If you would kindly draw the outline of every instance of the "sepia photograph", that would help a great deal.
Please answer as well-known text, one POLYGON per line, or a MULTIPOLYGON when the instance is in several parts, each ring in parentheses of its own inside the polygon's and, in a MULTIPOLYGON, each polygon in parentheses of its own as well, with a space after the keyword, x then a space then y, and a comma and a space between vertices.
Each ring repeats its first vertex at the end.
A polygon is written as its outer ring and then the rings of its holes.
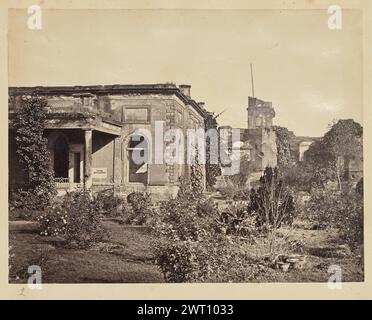
POLYGON ((321 0, 322 8, 312 8, 311 1, 295 1, 306 4, 300 8, 277 7, 261 9, 207 8, 65 8, 48 6, 48 0, 8 9, 7 42, 8 87, 7 153, 8 284, 40 287, 45 284, 151 284, 184 283, 223 284, 322 283, 325 288, 338 289, 344 283, 364 283, 365 277, 364 141, 364 71, 364 37, 363 10, 321 0))

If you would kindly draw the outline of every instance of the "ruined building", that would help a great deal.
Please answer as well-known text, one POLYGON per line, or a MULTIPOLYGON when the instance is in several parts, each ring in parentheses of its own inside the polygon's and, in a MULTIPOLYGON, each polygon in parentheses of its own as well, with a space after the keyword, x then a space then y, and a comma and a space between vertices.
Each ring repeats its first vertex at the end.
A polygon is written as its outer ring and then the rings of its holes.
POLYGON ((131 157, 136 150, 153 158, 157 148, 163 149, 167 145, 163 138, 160 146, 152 146, 145 135, 132 135, 136 129, 144 129, 155 135, 155 121, 163 121, 164 130, 178 128, 184 131, 190 128, 204 128, 204 119, 209 114, 205 109, 203 103, 198 103, 191 98, 189 85, 156 84, 152 85, 120 85, 86 86, 36 87, 9 87, 9 183, 12 188, 24 182, 24 173, 17 158, 12 122, 21 102, 22 96, 35 95, 45 97, 48 102, 46 129, 44 134, 48 141, 48 149, 50 153, 50 167, 54 174, 57 187, 60 193, 80 187, 96 190, 112 189, 121 193, 129 193, 133 191, 146 191, 162 198, 177 193, 180 175, 189 175, 189 164, 150 163, 136 164, 131 157))
MULTIPOLYGON (((247 128, 239 128, 240 132, 240 142, 236 144, 236 148, 240 148, 241 166, 241 171, 248 170, 249 174, 248 184, 252 186, 259 180, 267 166, 275 168, 278 164, 278 151, 276 130, 278 127, 274 126, 273 120, 275 116, 275 111, 271 102, 262 100, 255 97, 248 97, 247 118, 247 128), (249 162, 249 166, 244 166, 242 161, 249 162)), ((289 135, 290 151, 293 156, 295 162, 300 162, 304 160, 304 154, 312 143, 319 138, 309 137, 297 137, 292 131, 288 131, 289 135)), ((231 129, 231 127, 222 127, 231 129)), ((221 177, 220 181, 225 179, 221 177)))
MULTIPOLYGON (((35 95, 45 98, 48 103, 44 135, 47 139, 50 156, 49 166, 54 175, 57 188, 60 194, 82 187, 95 191, 111 189, 118 193, 125 194, 135 191, 144 191, 152 193, 154 198, 163 199, 175 195, 179 187, 179 177, 190 175, 190 165, 187 160, 187 149, 181 154, 185 161, 173 163, 151 161, 135 162, 132 156, 135 152, 145 155, 146 159, 154 159, 159 152, 163 152, 172 141, 167 141, 162 135, 160 144, 154 143, 148 138, 155 137, 158 131, 157 123, 162 122, 161 134, 170 129, 179 129, 185 137, 188 129, 205 129, 206 118, 215 120, 212 113, 207 111, 203 103, 194 101, 190 96, 190 85, 158 84, 144 85, 67 86, 53 87, 9 87, 9 188, 16 188, 25 183, 25 177, 16 152, 15 133, 13 125, 14 117, 19 110, 23 97, 35 95), (143 133, 138 133, 138 129, 148 132, 150 137, 143 133)), ((266 166, 277 167, 278 159, 277 136, 273 122, 275 111, 271 103, 254 97, 248 97, 247 118, 247 127, 240 130, 240 140, 231 148, 239 148, 241 160, 248 160, 249 168, 241 168, 249 172, 249 184, 258 181, 266 166)), ((291 154, 295 155, 296 161, 303 161, 305 152, 316 138, 308 137, 297 137, 289 130, 291 154)), ((363 165, 350 161, 349 168, 350 175, 359 176, 363 165)), ((201 167, 205 177, 205 166, 201 167)))

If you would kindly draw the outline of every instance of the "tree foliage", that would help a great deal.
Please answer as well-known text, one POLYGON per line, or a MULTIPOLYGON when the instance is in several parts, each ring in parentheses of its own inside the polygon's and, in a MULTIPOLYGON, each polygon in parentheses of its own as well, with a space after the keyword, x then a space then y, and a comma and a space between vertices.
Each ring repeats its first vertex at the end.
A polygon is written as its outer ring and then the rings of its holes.
POLYGON ((351 119, 341 120, 330 126, 330 130, 326 133, 322 139, 313 143, 305 154, 306 163, 310 170, 321 174, 323 178, 318 182, 322 183, 326 180, 336 181, 341 191, 342 189, 342 183, 347 177, 343 175, 347 173, 349 161, 353 159, 362 160, 362 143, 363 129, 360 124, 357 123, 351 119))
POLYGON ((355 189, 343 190, 343 191, 320 188, 315 188, 312 190, 310 199, 305 205, 306 219, 312 223, 312 227, 318 229, 335 228, 339 230, 341 239, 345 241, 352 249, 356 249, 363 245, 363 199, 357 187, 355 189))
POLYGON ((280 172, 283 178, 287 184, 297 189, 310 192, 312 188, 325 187, 329 184, 337 184, 340 191, 348 180, 348 171, 349 161, 355 160, 357 162, 363 162, 362 147, 362 143, 363 129, 359 124, 350 119, 348 120, 340 120, 331 125, 329 130, 322 139, 314 141, 304 155, 304 161, 291 166, 279 166, 280 172))
POLYGON ((26 178, 25 185, 17 192, 16 201, 17 206, 24 206, 30 209, 44 209, 51 201, 56 192, 55 185, 53 179, 53 172, 49 169, 50 157, 47 147, 47 140, 43 135, 45 127, 46 111, 47 103, 46 99, 35 96, 30 97, 22 97, 20 108, 16 114, 14 119, 15 139, 17 149, 16 152, 19 156, 20 163, 23 167, 26 178))

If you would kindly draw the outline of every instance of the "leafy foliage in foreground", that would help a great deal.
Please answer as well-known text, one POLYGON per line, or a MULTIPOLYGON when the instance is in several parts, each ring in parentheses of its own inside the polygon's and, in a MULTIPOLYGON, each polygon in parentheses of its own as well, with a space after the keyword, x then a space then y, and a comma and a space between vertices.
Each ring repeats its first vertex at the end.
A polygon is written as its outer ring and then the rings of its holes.
POLYGON ((105 235, 105 231, 101 224, 99 207, 97 208, 96 204, 91 197, 90 193, 83 191, 78 191, 76 192, 68 193, 59 203, 55 203, 38 218, 41 228, 40 234, 46 236, 58 236, 64 239, 68 246, 75 246, 79 248, 89 248, 97 242, 103 239, 105 235))
POLYGON ((257 224, 261 227, 263 226, 268 228, 277 229, 284 224, 291 225, 295 215, 295 210, 294 199, 290 190, 285 185, 283 181, 279 176, 278 169, 273 169, 268 166, 265 170, 264 174, 260 179, 260 187, 256 190, 252 190, 250 197, 250 202, 248 207, 248 211, 257 216, 257 224))
POLYGON ((154 230, 158 239, 156 247, 156 261, 168 282, 218 281, 232 281, 236 275, 231 275, 231 270, 240 270, 243 265, 244 272, 254 272, 248 266, 250 258, 249 254, 238 244, 241 239, 253 243, 258 236, 270 239, 269 250, 273 251, 276 231, 283 224, 291 224, 294 216, 294 203, 292 195, 279 178, 277 169, 267 168, 257 191, 252 190, 249 205, 243 203, 220 210, 215 206, 187 181, 182 181, 178 196, 164 203, 161 209, 154 230))
POLYGON ((313 224, 313 228, 321 229, 332 228, 338 229, 342 240, 346 242, 352 249, 356 249, 363 245, 363 199, 357 189, 345 190, 341 192, 339 190, 315 189, 312 193, 310 199, 305 206, 305 210, 306 218, 313 224))

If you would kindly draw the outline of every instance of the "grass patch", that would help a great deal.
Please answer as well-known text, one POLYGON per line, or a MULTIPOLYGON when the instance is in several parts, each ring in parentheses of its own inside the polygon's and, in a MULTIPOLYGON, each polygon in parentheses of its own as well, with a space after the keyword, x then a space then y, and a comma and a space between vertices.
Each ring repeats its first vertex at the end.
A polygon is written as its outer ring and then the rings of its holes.
POLYGON ((10 236, 11 254, 15 256, 11 257, 10 283, 23 283, 27 281, 27 266, 37 264, 42 260, 42 283, 137 283, 154 283, 163 282, 163 276, 153 262, 152 249, 152 239, 147 228, 126 226, 110 221, 103 221, 109 233, 111 239, 99 243, 88 250, 72 249, 67 249, 58 245, 58 239, 51 237, 42 237, 35 233, 11 232, 10 236))
MULTIPOLYGON (((10 283, 27 283, 27 267, 31 265, 40 265, 42 269, 42 283, 155 283, 164 282, 163 276, 154 262, 153 247, 154 240, 149 227, 124 225, 115 220, 105 219, 103 223, 109 234, 109 239, 101 242, 87 250, 64 248, 62 240, 54 237, 42 237, 35 231, 29 230, 25 232, 17 228, 10 230, 11 259, 10 278, 10 283)), ((327 282, 330 275, 327 268, 331 265, 339 265, 342 269, 342 282, 356 282, 364 280, 363 257, 349 254, 341 255, 335 254, 340 247, 340 241, 336 230, 311 230, 295 228, 289 232, 289 240, 300 240, 303 244, 303 252, 307 257, 306 264, 303 269, 285 272, 263 266, 255 257, 259 244, 246 244, 246 250, 252 253, 252 261, 258 261, 246 267, 249 274, 254 274, 254 278, 242 278, 241 282, 327 282), (254 268, 255 273, 250 272, 248 268, 254 268)), ((288 230, 283 229, 283 233, 287 234, 288 230)))

